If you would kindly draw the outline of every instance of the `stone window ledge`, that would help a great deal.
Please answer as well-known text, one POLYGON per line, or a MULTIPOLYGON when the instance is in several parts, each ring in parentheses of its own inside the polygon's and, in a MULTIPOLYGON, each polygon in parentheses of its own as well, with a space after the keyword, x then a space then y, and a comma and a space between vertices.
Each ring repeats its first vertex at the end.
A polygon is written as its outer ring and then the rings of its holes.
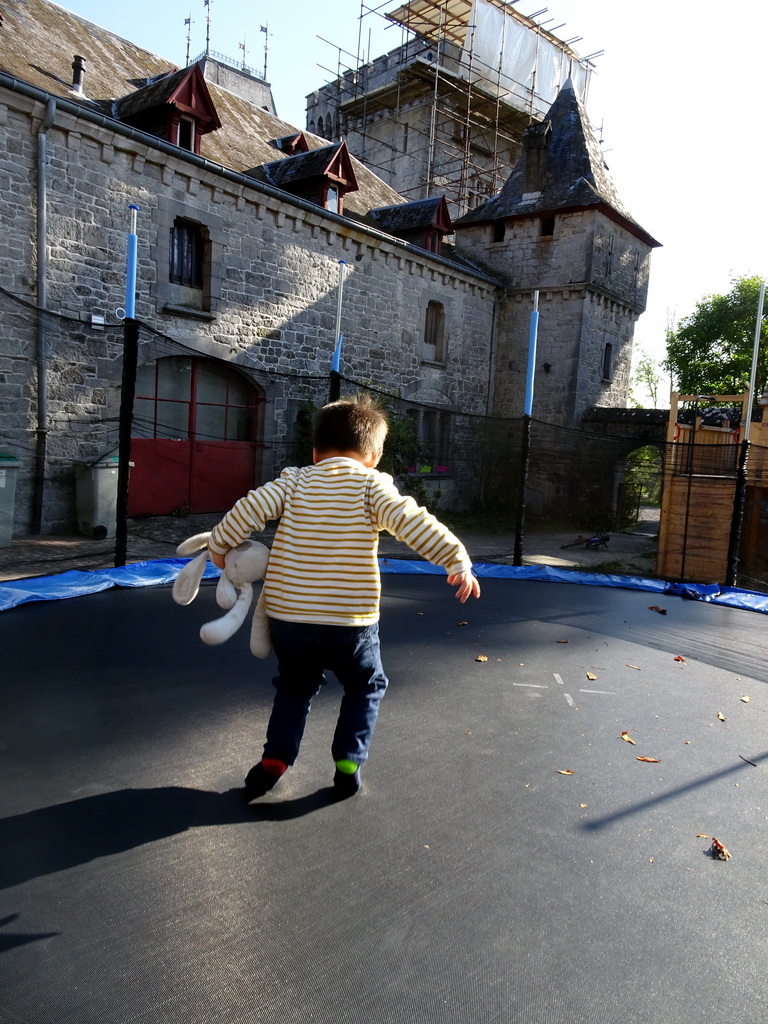
POLYGON ((162 312, 166 314, 177 316, 208 322, 212 322, 216 320, 216 315, 207 311, 199 310, 190 307, 167 303, 162 306, 162 312))

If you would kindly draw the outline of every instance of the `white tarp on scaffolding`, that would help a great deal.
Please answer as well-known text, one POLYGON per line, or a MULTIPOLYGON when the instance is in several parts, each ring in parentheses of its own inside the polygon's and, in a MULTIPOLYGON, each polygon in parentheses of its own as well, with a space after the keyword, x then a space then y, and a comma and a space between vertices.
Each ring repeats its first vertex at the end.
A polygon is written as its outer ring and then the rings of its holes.
POLYGON ((542 116, 547 112, 562 85, 570 77, 578 95, 585 99, 589 70, 565 50, 540 33, 484 0, 474 0, 462 57, 463 66, 471 71, 471 79, 535 115, 542 116))

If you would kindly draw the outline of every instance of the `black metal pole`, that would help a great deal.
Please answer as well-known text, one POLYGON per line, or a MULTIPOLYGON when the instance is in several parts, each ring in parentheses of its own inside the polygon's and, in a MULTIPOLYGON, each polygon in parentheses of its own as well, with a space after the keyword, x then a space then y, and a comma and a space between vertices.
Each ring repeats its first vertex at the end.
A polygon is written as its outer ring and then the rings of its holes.
POLYGON ((531 440, 531 430, 532 418, 528 415, 523 415, 523 433, 521 447, 521 454, 520 473, 518 493, 518 508, 513 562, 514 566, 521 566, 523 553, 522 546, 525 518, 527 485, 531 440))
POLYGON ((330 373, 329 388, 329 402, 339 401, 340 395, 341 375, 336 371, 331 369, 330 373))
POLYGON ((117 484, 115 543, 114 563, 116 567, 125 566, 127 556, 127 532, 128 488, 130 465, 132 423, 137 371, 138 353, 139 323, 135 319, 127 318, 123 321, 124 331, 124 339, 120 410, 119 419, 118 479, 117 484))
POLYGON ((726 585, 736 587, 738 571, 740 555, 741 535, 746 501, 747 479, 747 465, 750 440, 742 440, 737 471, 733 510, 729 542, 728 559, 726 577, 726 585))

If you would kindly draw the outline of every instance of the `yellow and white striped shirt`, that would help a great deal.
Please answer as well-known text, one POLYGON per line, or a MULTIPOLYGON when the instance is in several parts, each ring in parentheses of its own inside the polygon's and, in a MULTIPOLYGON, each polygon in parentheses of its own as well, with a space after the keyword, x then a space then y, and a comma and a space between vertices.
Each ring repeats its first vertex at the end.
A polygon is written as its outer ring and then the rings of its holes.
POLYGON ((377 560, 378 534, 384 529, 432 563, 444 567, 449 576, 472 568, 464 545, 428 511, 397 490, 391 476, 369 468, 354 459, 334 456, 309 467, 284 469, 279 478, 247 493, 212 531, 209 548, 220 555, 244 541, 254 531, 261 531, 267 521, 280 518, 270 557, 264 587, 266 610, 271 617, 291 621, 360 626, 378 621, 381 585, 377 560))

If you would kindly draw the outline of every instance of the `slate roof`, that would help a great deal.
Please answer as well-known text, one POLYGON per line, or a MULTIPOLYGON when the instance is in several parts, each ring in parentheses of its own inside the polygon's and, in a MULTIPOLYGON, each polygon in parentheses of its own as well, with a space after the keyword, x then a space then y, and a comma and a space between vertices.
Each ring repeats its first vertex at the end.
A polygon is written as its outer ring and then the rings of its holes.
POLYGON ((135 90, 116 101, 113 105, 114 114, 120 119, 128 118, 135 113, 165 104, 170 98, 187 73, 186 68, 168 74, 141 89, 135 90))
POLYGON ((329 165, 341 147, 341 143, 331 145, 286 157, 281 160, 272 161, 262 166, 267 180, 279 188, 286 187, 298 181, 304 181, 320 178, 324 175, 329 165))
MULTIPOLYGON (((625 208, 610 176, 599 144, 590 127, 585 109, 570 80, 562 86, 542 125, 551 124, 551 130, 541 191, 535 198, 527 197, 524 185, 526 153, 521 156, 508 180, 497 195, 455 221, 456 227, 516 217, 595 207, 600 207, 619 216, 626 226, 652 246, 660 245, 634 219, 625 208)), ((541 132, 543 126, 535 126, 529 130, 541 132)))
POLYGON ((447 224, 444 224, 442 207, 446 206, 444 197, 438 196, 371 210, 366 220, 374 226, 388 233, 396 234, 434 227, 451 232, 450 218, 446 209, 447 224))
MULTIPOLYGON (((123 113, 130 104, 130 94, 138 90, 155 89, 160 96, 169 83, 164 78, 148 87, 148 80, 165 73, 181 70, 170 62, 66 10, 49 0, 13 0, 12 4, 2 3, 3 25, 0 29, 0 70, 56 96, 79 102, 112 116, 113 102, 119 100, 123 113), (77 54, 85 58, 82 97, 74 96, 71 91, 73 57, 77 54)), ((220 165, 243 173, 262 164, 274 162, 277 152, 271 140, 298 135, 299 129, 253 103, 213 83, 206 76, 206 83, 223 128, 203 136, 200 155, 220 165)), ((359 190, 345 196, 345 213, 362 218, 371 208, 404 202, 401 196, 355 158, 351 158, 359 190)), ((328 141, 304 131, 310 150, 328 147, 328 141)))

